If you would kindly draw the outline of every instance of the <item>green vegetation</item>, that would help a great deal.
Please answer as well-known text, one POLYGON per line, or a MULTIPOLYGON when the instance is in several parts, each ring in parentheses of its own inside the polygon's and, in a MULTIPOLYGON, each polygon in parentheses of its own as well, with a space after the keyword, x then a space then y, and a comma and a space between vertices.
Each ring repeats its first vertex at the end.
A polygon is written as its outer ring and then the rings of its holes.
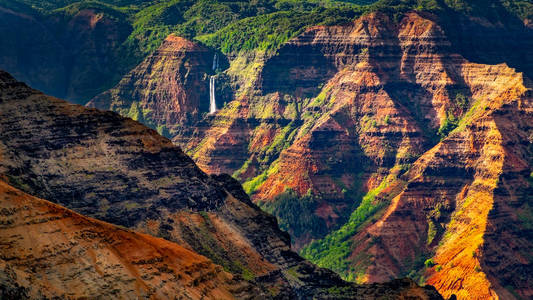
POLYGON ((250 180, 244 183, 243 184, 243 188, 247 194, 251 195, 252 194, 257 190, 257 188, 261 186, 266 180, 268 176, 267 177, 268 170, 265 170, 264 172, 250 180))
POLYGON ((437 229, 435 224, 433 220, 429 219, 428 220, 428 226, 427 241, 427 245, 430 245, 433 241, 437 234, 437 229))
POLYGON ((243 19, 213 34, 198 37, 199 40, 212 47, 220 49, 224 53, 233 53, 241 51, 257 50, 273 52, 289 39, 299 34, 308 26, 321 24, 328 25, 343 23, 348 22, 361 14, 364 10, 351 7, 342 7, 328 8, 318 7, 310 11, 302 11, 296 10, 275 12, 270 14, 243 19))
POLYGON ((457 128, 459 123, 459 119, 454 116, 453 114, 447 112, 447 116, 445 120, 438 130, 438 135, 441 139, 441 140, 445 138, 452 131, 456 128, 457 128))
POLYGON ((280 132, 275 136, 272 142, 264 151, 264 156, 262 160, 264 163, 269 164, 271 163, 271 157, 274 157, 274 155, 278 155, 283 150, 289 147, 294 140, 294 138, 298 130, 297 131, 298 127, 292 122, 287 125, 287 126, 282 128, 280 132))
POLYGON ((279 222, 280 228, 289 232, 293 237, 299 237, 307 233, 313 236, 322 236, 327 233, 327 228, 324 220, 317 216, 316 217, 315 211, 318 204, 317 197, 312 194, 310 189, 305 196, 299 196, 293 189, 287 189, 285 192, 277 196, 273 201, 261 203, 259 204, 261 208, 277 217, 279 222))
POLYGON ((390 123, 390 116, 388 115, 386 115, 384 119, 384 124, 387 125, 390 123))
POLYGON ((430 268, 436 265, 433 260, 434 259, 429 258, 431 259, 427 259, 424 263, 424 264, 426 268, 430 268))
POLYGON ((331 269, 337 272, 347 279, 350 275, 348 256, 352 253, 353 247, 353 241, 350 239, 356 234, 358 229, 366 222, 370 220, 380 211, 388 205, 389 201, 376 201, 376 196, 388 187, 391 182, 395 178, 386 178, 378 187, 370 191, 364 196, 359 205, 351 215, 347 223, 337 230, 329 234, 325 238, 313 242, 301 250, 300 254, 304 257, 310 260, 320 266, 331 269))

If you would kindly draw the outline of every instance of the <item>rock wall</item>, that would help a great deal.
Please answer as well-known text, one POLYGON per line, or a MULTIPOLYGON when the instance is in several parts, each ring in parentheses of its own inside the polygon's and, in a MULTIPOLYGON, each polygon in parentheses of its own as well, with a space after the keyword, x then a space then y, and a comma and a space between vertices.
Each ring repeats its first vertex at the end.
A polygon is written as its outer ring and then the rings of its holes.
MULTIPOLYGON (((320 26, 311 28, 285 45, 271 58, 265 61, 255 91, 243 94, 215 116, 202 122, 184 147, 203 170, 214 173, 227 172, 242 180, 253 201, 276 214, 294 238, 297 249, 350 221, 350 213, 357 208, 364 194, 372 195, 374 207, 381 207, 366 217, 371 221, 355 231, 347 269, 336 271, 356 274, 359 281, 374 282, 407 275, 414 269, 447 296, 454 293, 464 300, 474 296, 474 290, 485 297, 528 296, 529 269, 531 264, 527 258, 509 259, 509 264, 522 271, 520 279, 497 275, 497 268, 506 268, 494 260, 504 254, 491 245, 503 232, 503 218, 510 225, 506 227, 516 242, 515 254, 527 249, 528 225, 513 220, 529 218, 530 211, 524 199, 518 205, 520 213, 513 213, 495 203, 527 192, 527 173, 532 164, 527 161, 531 130, 525 125, 506 130, 506 135, 517 136, 513 142, 500 142, 500 128, 490 114, 501 116, 511 107, 517 107, 512 114, 528 121, 531 83, 527 63, 518 72, 504 63, 487 64, 466 60, 463 48, 457 48, 457 32, 450 34, 449 21, 430 14, 413 12, 404 15, 397 24, 382 14, 369 14, 346 26, 320 26), (499 192, 507 156, 491 154, 495 151, 520 153, 522 169, 518 173, 526 175, 504 193, 499 192), (461 259, 464 266, 451 272, 439 263, 425 270, 424 261, 430 258, 441 263, 459 252, 476 259, 461 259), (288 190, 296 192, 295 204, 311 193, 314 203, 288 207, 285 195, 288 190), (307 218, 303 221, 283 212, 291 209, 307 218), (485 208, 480 210, 480 202, 464 204, 460 198, 479 199, 485 208), (295 228, 306 228, 300 222, 307 222, 308 233, 297 232, 295 228), (450 284, 451 279, 466 280, 464 284, 450 284), (416 169, 423 160, 427 165, 427 170, 416 169), (455 237, 471 244, 457 245, 455 237), (316 223, 328 231, 313 230, 316 223), (300 210, 303 205, 312 206, 304 213, 300 210), (477 229, 459 234, 465 227, 477 229), (457 217, 459 213, 474 214, 468 217, 457 217), (496 181, 487 184, 488 177, 496 181), (498 234, 492 232, 499 225, 498 234)), ((522 48, 517 56, 529 53, 531 48, 522 48)), ((447 267, 458 268, 459 262, 452 262, 447 267)), ((467 52, 468 58, 484 60, 467 52)), ((492 62, 497 56, 496 51, 491 51, 492 62)), ((526 29, 521 29, 527 37, 532 34, 526 29)), ((180 143, 185 139, 181 136, 174 140, 180 143)), ((499 57, 504 61, 509 54, 499 57)))
POLYGON ((212 69, 214 54, 211 50, 180 37, 169 35, 157 50, 131 71, 112 89, 97 96, 90 101, 86 106, 115 111, 139 121, 155 129, 159 127, 159 132, 169 136, 175 136, 182 128, 199 120, 209 109, 209 84, 208 75, 214 72, 212 69))
POLYGON ((289 235, 280 230, 274 217, 262 211, 253 204, 236 181, 227 175, 211 176, 204 173, 177 147, 154 131, 130 119, 124 118, 113 112, 104 112, 69 103, 40 93, 15 80, 5 72, 0 72, 0 175, 12 185, 30 194, 58 203, 85 215, 166 239, 204 256, 232 273, 239 282, 243 278, 260 289, 252 295, 261 298, 271 297, 305 299, 324 296, 334 291, 332 298, 358 297, 364 299, 372 299, 380 295, 401 299, 412 294, 422 299, 442 299, 432 287, 420 288, 411 281, 392 282, 380 285, 361 286, 345 282, 329 270, 318 268, 291 251, 289 235))

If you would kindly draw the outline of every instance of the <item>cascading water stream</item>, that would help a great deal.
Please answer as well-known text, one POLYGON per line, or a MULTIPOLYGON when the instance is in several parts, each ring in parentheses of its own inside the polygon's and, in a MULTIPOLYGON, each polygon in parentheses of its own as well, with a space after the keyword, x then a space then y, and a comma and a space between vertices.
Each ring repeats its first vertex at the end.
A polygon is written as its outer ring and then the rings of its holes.
POLYGON ((216 52, 214 55, 213 61, 212 70, 215 71, 218 69, 218 56, 216 52))
MULTIPOLYGON (((210 95, 210 109, 209 113, 211 114, 215 113, 217 109, 216 107, 215 88, 215 76, 213 75, 214 76, 210 76, 210 85, 209 89, 210 95)), ((212 68, 215 72, 218 68, 218 57, 216 53, 215 54, 213 60, 213 64, 212 68)))
POLYGON ((212 114, 216 112, 216 107, 215 90, 215 78, 214 76, 210 76, 210 114, 212 114))

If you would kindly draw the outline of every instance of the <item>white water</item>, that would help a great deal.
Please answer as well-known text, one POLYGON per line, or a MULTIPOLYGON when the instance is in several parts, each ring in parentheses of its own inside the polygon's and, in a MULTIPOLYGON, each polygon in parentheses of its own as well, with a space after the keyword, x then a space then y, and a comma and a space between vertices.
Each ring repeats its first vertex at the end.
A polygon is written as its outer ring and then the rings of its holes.
POLYGON ((212 114, 216 112, 216 107, 215 90, 215 78, 214 76, 210 76, 210 113, 212 114))
POLYGON ((213 61, 212 70, 215 71, 218 69, 218 56, 216 52, 214 55, 213 61))
MULTIPOLYGON (((215 76, 210 76, 210 85, 209 89, 210 95, 210 114, 211 114, 215 113, 217 109, 216 107, 215 88, 215 76)), ((216 53, 215 54, 213 60, 213 71, 217 71, 215 70, 218 69, 218 57, 216 53)))

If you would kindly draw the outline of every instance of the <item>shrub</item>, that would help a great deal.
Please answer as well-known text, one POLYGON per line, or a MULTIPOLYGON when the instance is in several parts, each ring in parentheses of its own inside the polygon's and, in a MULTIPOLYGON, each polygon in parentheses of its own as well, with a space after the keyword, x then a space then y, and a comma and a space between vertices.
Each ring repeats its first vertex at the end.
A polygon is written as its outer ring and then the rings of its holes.
POLYGON ((436 265, 433 260, 434 259, 429 258, 431 259, 427 259, 424 263, 424 264, 426 268, 430 268, 436 265))
POLYGON ((438 131, 438 135, 441 139, 441 140, 445 138, 452 131, 458 126, 459 122, 459 120, 452 115, 454 114, 448 113, 446 118, 444 122, 441 126, 438 131))

